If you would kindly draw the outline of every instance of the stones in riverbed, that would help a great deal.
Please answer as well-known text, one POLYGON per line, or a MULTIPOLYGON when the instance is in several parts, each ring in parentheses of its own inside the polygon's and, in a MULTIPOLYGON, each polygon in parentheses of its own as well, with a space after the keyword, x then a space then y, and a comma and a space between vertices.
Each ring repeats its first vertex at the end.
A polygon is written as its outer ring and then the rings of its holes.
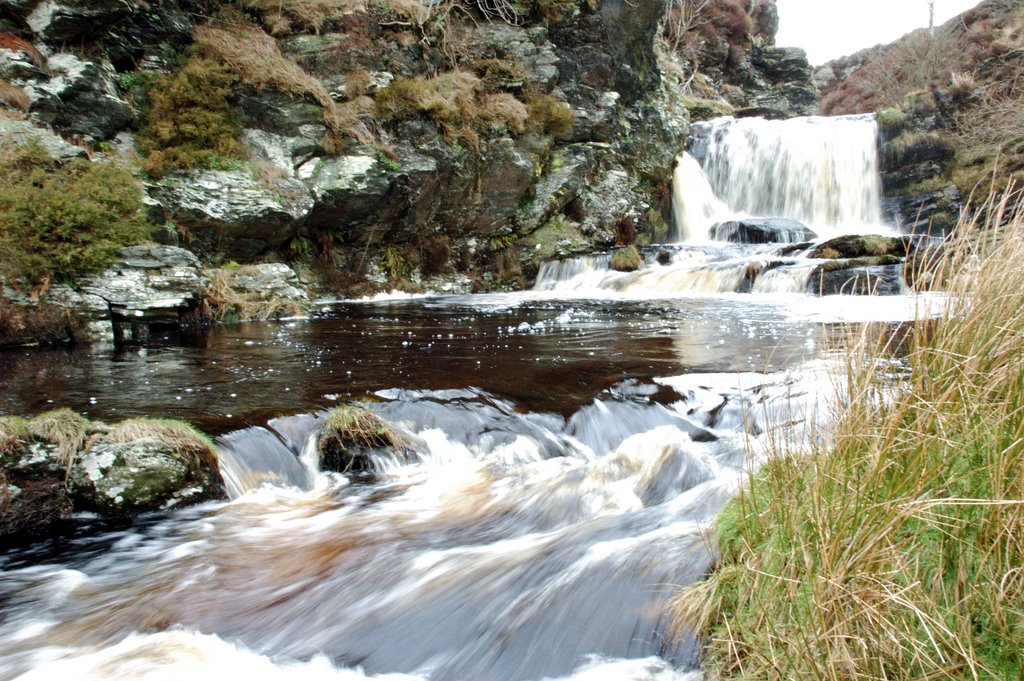
POLYGON ((712 226, 709 235, 714 240, 748 244, 787 243, 796 243, 814 240, 817 236, 814 232, 798 221, 784 218, 747 218, 740 220, 726 221, 712 226))
POLYGON ((0 536, 41 534, 73 512, 91 512, 107 518, 126 517, 224 496, 215 450, 210 440, 183 422, 152 419, 132 419, 114 425, 92 422, 65 408, 29 418, 0 416, 0 536))

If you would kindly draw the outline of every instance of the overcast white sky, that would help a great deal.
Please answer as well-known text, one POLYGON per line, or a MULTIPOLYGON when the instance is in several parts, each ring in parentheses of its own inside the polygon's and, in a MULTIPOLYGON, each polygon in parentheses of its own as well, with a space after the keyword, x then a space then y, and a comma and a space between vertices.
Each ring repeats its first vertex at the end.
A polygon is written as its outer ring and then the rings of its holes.
MULTIPOLYGON (((776 45, 804 47, 813 66, 834 58, 852 53, 879 43, 888 43, 914 29, 928 25, 928 0, 777 0, 780 22, 776 45)), ((977 5, 980 0, 935 0, 935 24, 940 24, 960 13, 977 5)))

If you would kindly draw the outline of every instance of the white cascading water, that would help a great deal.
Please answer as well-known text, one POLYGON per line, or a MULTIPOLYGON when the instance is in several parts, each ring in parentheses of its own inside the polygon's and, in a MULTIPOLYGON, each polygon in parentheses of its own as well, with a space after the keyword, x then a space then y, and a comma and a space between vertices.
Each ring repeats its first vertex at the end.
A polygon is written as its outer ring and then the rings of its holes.
POLYGON ((706 139, 702 165, 685 152, 679 162, 674 179, 673 200, 682 241, 705 239, 712 224, 733 216, 777 217, 799 220, 824 238, 852 232, 879 231, 881 220, 881 193, 878 167, 877 128, 873 115, 835 117, 807 117, 776 121, 753 118, 736 119, 728 117, 694 125, 696 135, 706 139))
POLYGON ((796 243, 810 239, 803 227, 809 228, 819 241, 850 233, 892 233, 893 229, 881 224, 880 187, 877 148, 877 125, 873 116, 808 117, 777 121, 755 118, 735 119, 730 117, 694 124, 691 139, 692 153, 681 153, 674 172, 672 205, 678 245, 656 265, 648 251, 648 263, 636 272, 624 273, 610 270, 610 256, 591 256, 544 264, 533 290, 573 295, 602 293, 631 298, 701 295, 741 292, 765 294, 804 293, 818 263, 802 256, 800 250, 782 250, 779 244, 744 245, 724 241, 733 230, 715 228, 722 223, 750 218, 785 218, 790 224, 774 223, 771 228, 776 241, 796 243))

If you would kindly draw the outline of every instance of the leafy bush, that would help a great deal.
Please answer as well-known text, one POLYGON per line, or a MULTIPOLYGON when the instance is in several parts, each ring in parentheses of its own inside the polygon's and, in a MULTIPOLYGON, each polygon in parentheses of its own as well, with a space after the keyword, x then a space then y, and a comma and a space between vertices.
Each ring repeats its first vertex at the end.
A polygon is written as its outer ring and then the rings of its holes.
POLYGON ((148 174, 158 177, 173 169, 222 168, 231 161, 245 159, 244 149, 239 140, 241 125, 229 101, 237 76, 227 67, 207 58, 193 55, 178 71, 158 79, 150 91, 151 103, 145 127, 139 133, 139 148, 146 156, 143 168, 148 174))
POLYGON ((78 158, 59 168, 37 142, 0 151, 0 165, 8 171, 0 177, 0 233, 4 247, 0 252, 0 271, 7 276, 44 287, 54 278, 81 272, 100 270, 112 263, 121 247, 142 241, 146 234, 142 214, 142 193, 137 181, 125 170, 113 164, 92 163, 78 158))

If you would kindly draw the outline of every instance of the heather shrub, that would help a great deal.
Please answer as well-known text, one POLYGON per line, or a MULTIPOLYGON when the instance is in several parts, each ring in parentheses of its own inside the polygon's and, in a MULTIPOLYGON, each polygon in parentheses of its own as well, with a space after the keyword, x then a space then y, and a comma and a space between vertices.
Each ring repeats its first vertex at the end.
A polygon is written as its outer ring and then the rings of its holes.
POLYGON ((4 248, 0 250, 0 274, 44 288, 51 281, 74 273, 101 270, 113 262, 119 249, 142 240, 146 236, 142 208, 142 193, 137 181, 127 170, 109 163, 91 163, 80 158, 58 167, 37 142, 0 150, 0 165, 7 170, 0 178, 0 234, 4 248))
POLYGON ((193 55, 179 70, 158 79, 150 90, 151 105, 146 117, 146 124, 139 134, 139 148, 146 156, 143 167, 148 174, 158 177, 173 169, 219 168, 246 157, 239 139, 241 125, 229 101, 237 77, 229 68, 210 59, 193 55))

